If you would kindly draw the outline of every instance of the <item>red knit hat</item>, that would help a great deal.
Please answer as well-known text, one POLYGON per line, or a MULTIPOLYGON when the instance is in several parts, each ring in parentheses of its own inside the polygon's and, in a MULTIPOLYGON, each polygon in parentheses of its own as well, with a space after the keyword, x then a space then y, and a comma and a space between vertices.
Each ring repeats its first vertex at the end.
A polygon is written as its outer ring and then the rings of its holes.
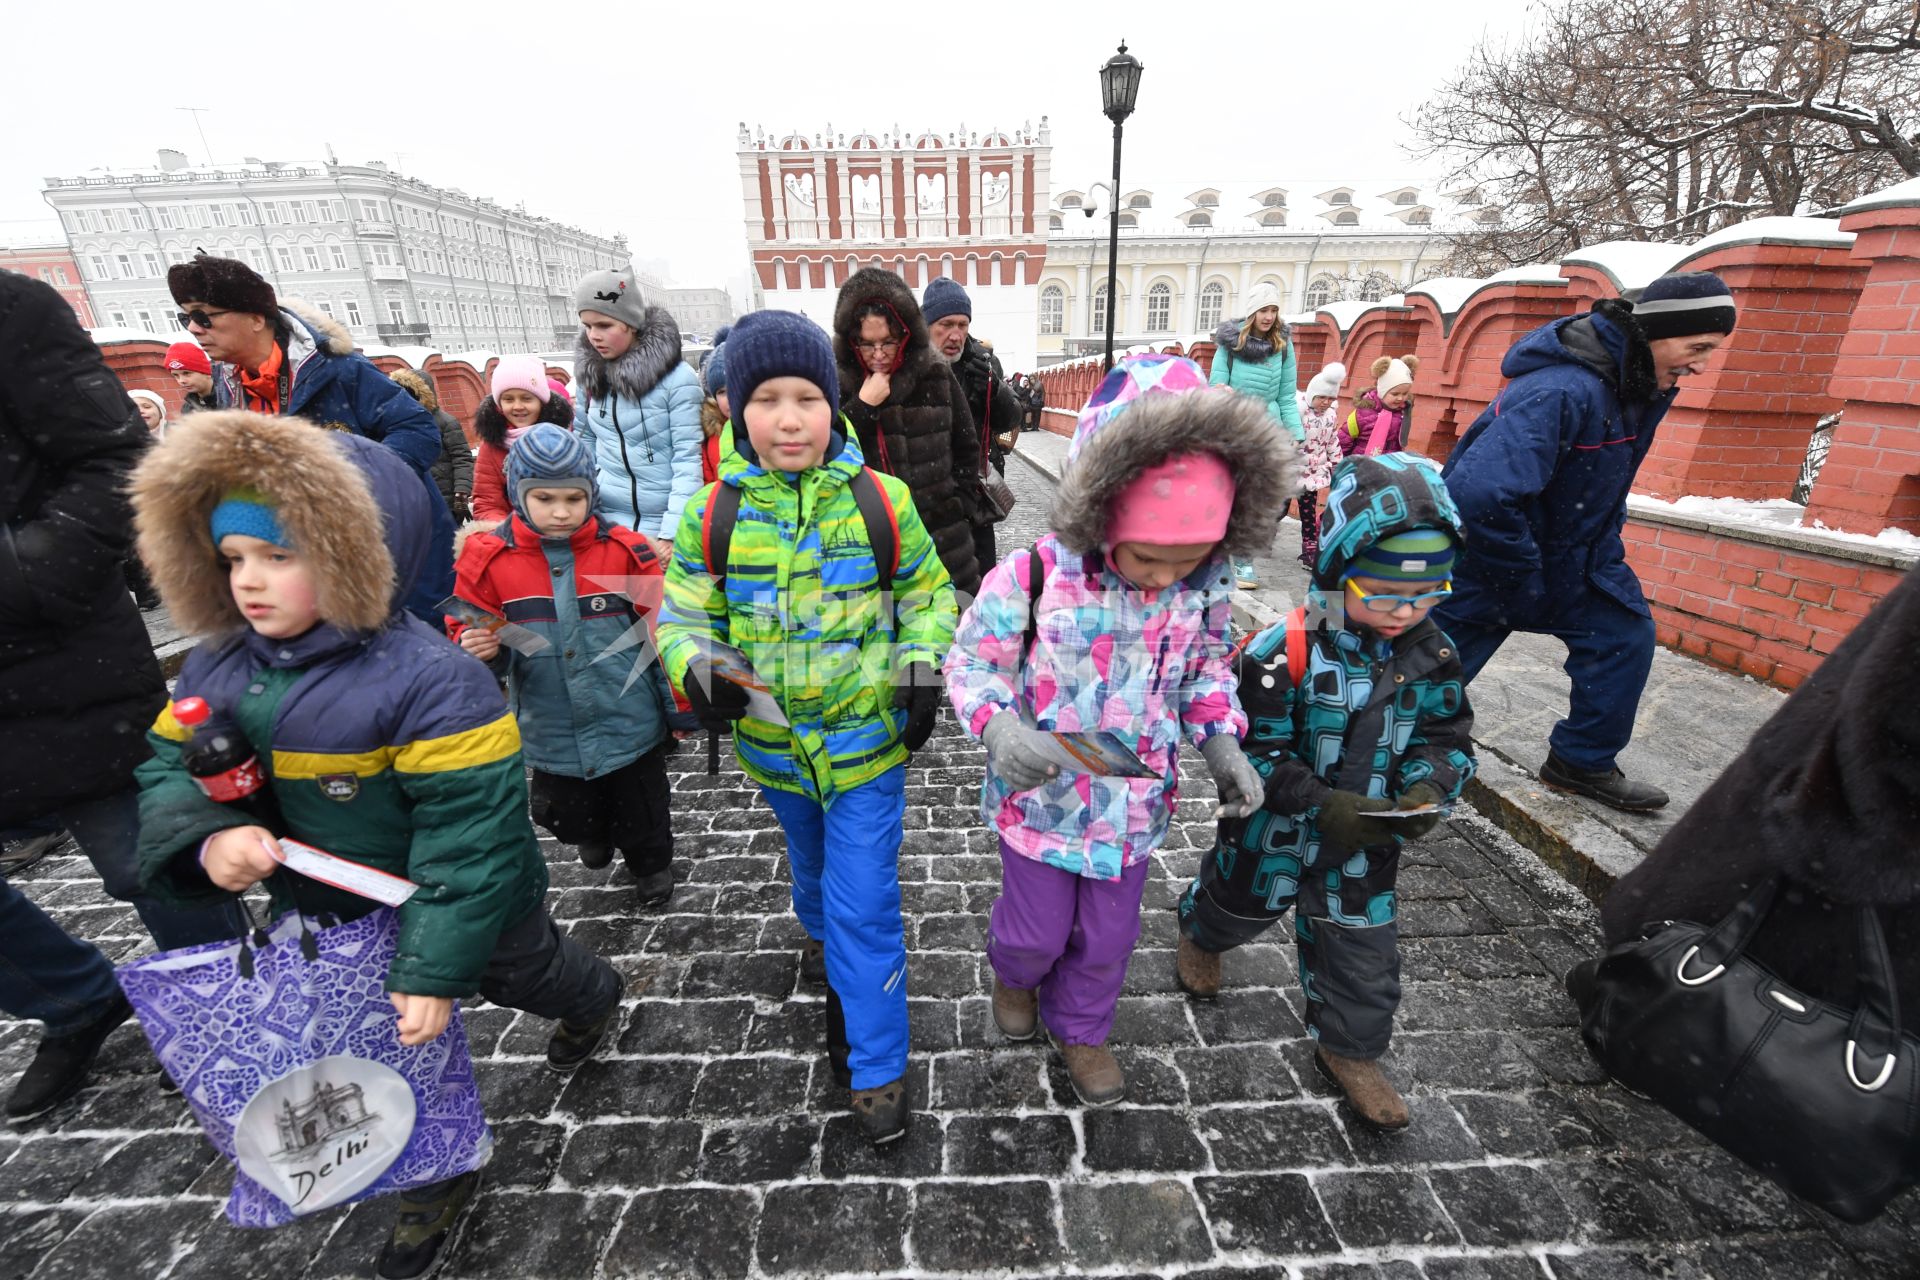
POLYGON ((171 344, 166 353, 165 366, 169 371, 182 370, 211 375, 212 370, 210 359, 200 346, 190 341, 182 341, 171 344))

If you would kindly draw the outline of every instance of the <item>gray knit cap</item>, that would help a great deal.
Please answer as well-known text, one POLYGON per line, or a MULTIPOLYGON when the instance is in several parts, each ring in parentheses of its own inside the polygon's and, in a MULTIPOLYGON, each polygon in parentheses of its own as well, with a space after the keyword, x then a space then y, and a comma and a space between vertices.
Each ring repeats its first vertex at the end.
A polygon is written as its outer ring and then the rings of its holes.
POLYGON ((573 302, 576 314, 590 311, 608 315, 637 330, 643 328, 646 305, 636 278, 631 269, 597 271, 586 276, 576 285, 573 302))

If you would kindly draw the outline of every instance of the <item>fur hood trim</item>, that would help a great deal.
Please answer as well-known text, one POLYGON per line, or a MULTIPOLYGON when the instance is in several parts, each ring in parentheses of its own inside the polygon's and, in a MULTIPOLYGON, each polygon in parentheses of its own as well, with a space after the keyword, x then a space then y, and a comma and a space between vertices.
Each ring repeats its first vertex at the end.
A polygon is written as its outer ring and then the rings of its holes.
POLYGON ((575 380, 590 398, 601 399, 611 395, 637 403, 683 361, 683 344, 679 326, 669 312, 660 306, 648 306, 632 347, 610 364, 602 359, 587 340, 584 328, 575 337, 575 380))
POLYGON ((403 368, 388 374, 389 378, 404 389, 430 413, 436 412, 440 406, 432 384, 425 378, 413 370, 403 368))
POLYGON ((317 345, 321 345, 329 354, 340 356, 351 354, 356 350, 355 340, 345 327, 310 304, 298 299, 280 298, 280 305, 282 310, 303 322, 314 333, 317 345))
POLYGON ((277 499, 277 517, 312 574, 322 619, 349 630, 373 630, 383 625, 394 611, 395 564, 383 535, 384 519, 367 478, 341 446, 342 437, 295 418, 270 418, 250 412, 223 410, 198 413, 176 425, 140 462, 131 483, 139 552, 174 621, 197 636, 236 632, 248 625, 234 602, 210 531, 212 510, 234 489, 255 488, 277 499))
POLYGON ((1048 523, 1063 544, 1082 556, 1104 549, 1111 503, 1118 492, 1145 470, 1178 453, 1212 452, 1226 464, 1236 481, 1233 505, 1222 547, 1228 556, 1247 556, 1264 550, 1271 539, 1278 510, 1299 488, 1299 471, 1292 442, 1259 401, 1225 390, 1142 396, 1089 440, 1065 470, 1055 495, 1048 523))
MULTIPOLYGON (((491 394, 482 401, 475 415, 474 434, 484 443, 503 450, 508 447, 507 433, 510 426, 491 394)), ((568 430, 572 429, 574 415, 572 407, 566 398, 556 393, 552 395, 542 408, 536 423, 549 423, 568 430)))
POLYGON ((945 362, 933 351, 923 314, 913 292, 899 275, 881 268, 867 267, 856 272, 841 289, 835 304, 833 323, 833 347, 845 398, 847 387, 857 390, 866 379, 866 368, 853 350, 855 313, 868 302, 878 302, 890 309, 906 332, 906 344, 893 371, 893 393, 888 403, 901 403, 931 371, 945 371, 945 362))
POLYGON ((456 562, 460 559, 469 538, 477 534, 496 533, 507 521, 472 520, 459 527, 455 534, 453 552, 456 562))

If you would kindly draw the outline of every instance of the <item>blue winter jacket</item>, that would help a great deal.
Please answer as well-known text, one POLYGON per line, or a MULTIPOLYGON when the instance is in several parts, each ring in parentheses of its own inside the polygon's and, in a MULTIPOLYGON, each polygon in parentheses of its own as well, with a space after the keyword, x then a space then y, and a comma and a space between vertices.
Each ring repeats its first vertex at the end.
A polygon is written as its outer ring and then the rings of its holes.
POLYGON ((597 512, 609 522, 631 528, 651 538, 673 540, 685 505, 703 486, 700 411, 703 395, 698 374, 683 361, 679 327, 663 308, 649 307, 633 344, 625 354, 610 362, 601 359, 581 334, 576 346, 576 380, 582 399, 573 428, 594 453, 600 490, 597 512))
POLYGON ((1510 382, 1454 449, 1442 473, 1466 528, 1465 552, 1456 569, 1448 614, 1465 619, 1498 619, 1512 625, 1540 622, 1591 587, 1641 615, 1649 614, 1637 577, 1626 562, 1622 533, 1631 482, 1675 393, 1658 391, 1650 349, 1631 316, 1630 303, 1605 299, 1589 313, 1555 322, 1532 332, 1507 353, 1501 371, 1510 382))
MULTIPOLYGON (((283 367, 290 373, 288 395, 279 412, 385 444, 406 459, 437 499, 439 494, 430 472, 441 451, 442 436, 431 414, 355 349, 351 335, 334 320, 295 304, 283 304, 278 316, 287 333, 283 367)), ((432 504, 428 563, 405 605, 415 615, 437 625, 439 604, 453 587, 452 545, 454 529, 450 510, 441 499, 432 504)), ((220 361, 214 365, 213 390, 218 408, 254 408, 243 392, 235 366, 220 361)))

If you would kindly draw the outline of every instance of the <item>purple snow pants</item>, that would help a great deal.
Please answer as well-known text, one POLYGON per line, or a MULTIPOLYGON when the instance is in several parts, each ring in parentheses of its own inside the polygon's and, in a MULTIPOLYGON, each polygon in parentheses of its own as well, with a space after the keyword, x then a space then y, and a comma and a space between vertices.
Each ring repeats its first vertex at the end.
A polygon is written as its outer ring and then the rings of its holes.
POLYGON ((1118 880, 1102 881, 1055 868, 1011 850, 1002 841, 1003 891, 991 909, 987 943, 988 960, 1004 986, 1038 992, 1039 1013, 1049 1031, 1062 1043, 1100 1045, 1107 1041, 1131 954, 1140 932, 1140 907, 1150 864, 1146 859, 1126 869, 1118 880))

